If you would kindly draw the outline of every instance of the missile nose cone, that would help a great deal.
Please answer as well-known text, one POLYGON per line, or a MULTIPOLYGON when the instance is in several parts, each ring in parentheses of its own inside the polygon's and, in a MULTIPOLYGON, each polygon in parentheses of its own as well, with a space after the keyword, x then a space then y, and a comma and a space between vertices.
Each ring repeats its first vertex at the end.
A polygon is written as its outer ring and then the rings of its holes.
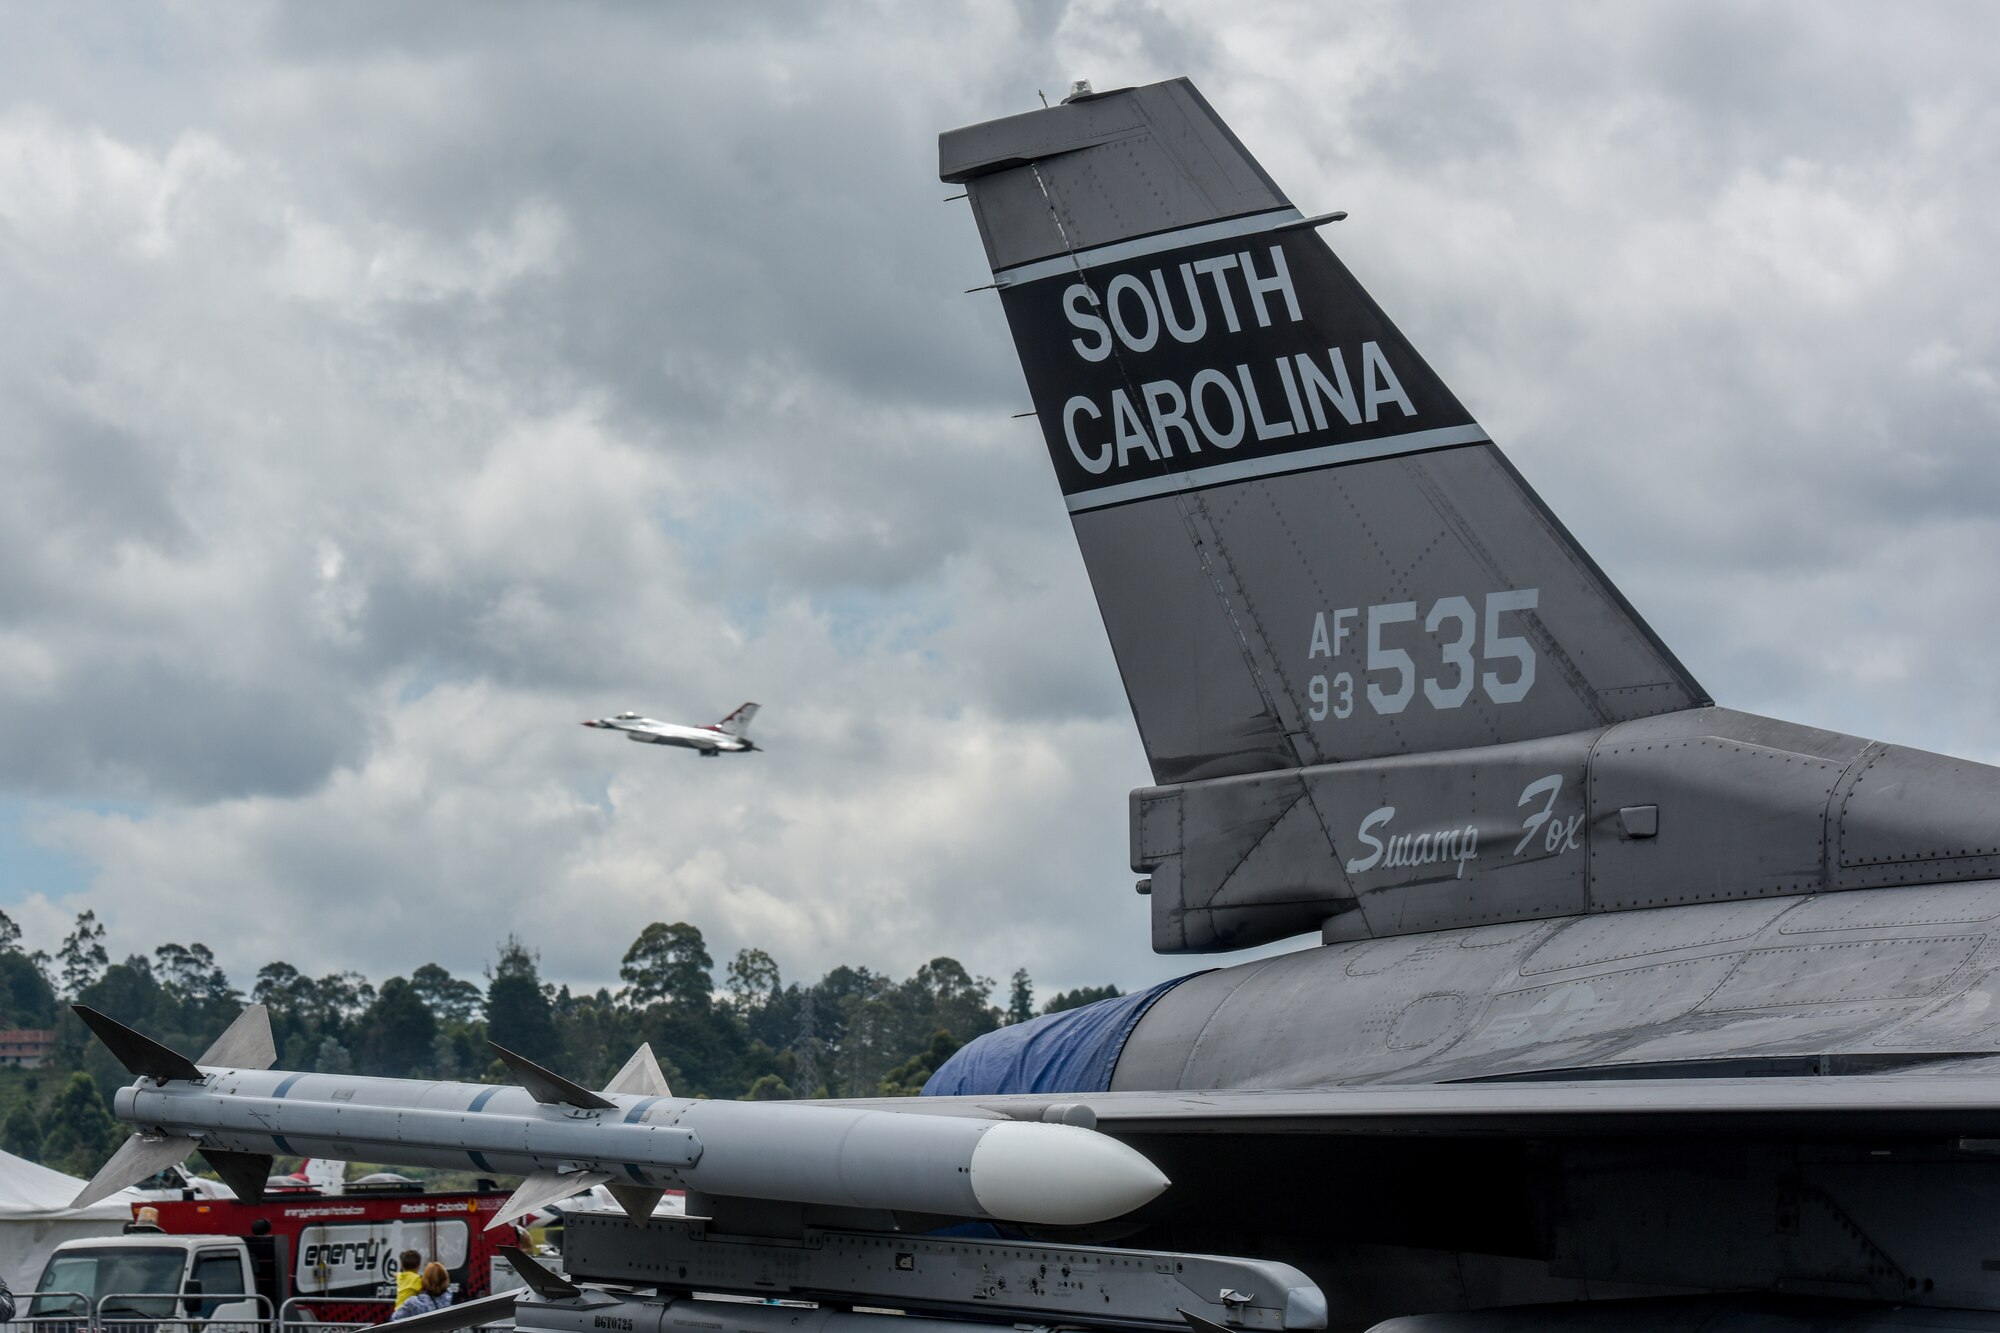
POLYGON ((1160 1194, 1170 1181, 1140 1152, 1100 1132, 1059 1124, 1001 1122, 985 1130, 970 1158, 970 1185, 976 1201, 991 1216, 1000 1220, 1055 1225, 1076 1225, 1103 1221, 1126 1214, 1160 1194))

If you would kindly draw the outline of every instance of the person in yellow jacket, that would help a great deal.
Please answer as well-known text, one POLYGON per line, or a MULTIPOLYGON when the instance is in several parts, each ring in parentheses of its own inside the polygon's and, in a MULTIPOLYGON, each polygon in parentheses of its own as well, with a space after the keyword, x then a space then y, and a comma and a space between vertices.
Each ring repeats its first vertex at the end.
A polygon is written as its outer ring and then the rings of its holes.
POLYGON ((399 1308, 423 1287, 421 1271, 423 1259, 417 1250, 406 1250, 399 1253, 394 1310, 399 1308))

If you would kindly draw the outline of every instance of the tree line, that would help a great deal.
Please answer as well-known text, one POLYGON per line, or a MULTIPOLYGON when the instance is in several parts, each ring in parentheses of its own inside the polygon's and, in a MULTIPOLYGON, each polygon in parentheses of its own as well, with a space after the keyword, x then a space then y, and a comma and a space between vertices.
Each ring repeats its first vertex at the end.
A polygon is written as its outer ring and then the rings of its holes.
MULTIPOLYGON (((1004 1006, 993 1001, 996 983, 941 955, 901 981, 865 968, 839 965, 811 984, 785 983, 775 960, 762 949, 744 948, 727 962, 718 988, 714 961, 697 926, 655 922, 643 930, 620 959, 620 988, 581 992, 543 980, 533 944, 510 935, 475 982, 431 962, 377 985, 352 970, 313 977, 280 960, 259 968, 246 1000, 267 1005, 282 1068, 502 1083, 509 1075, 487 1046, 489 1040, 586 1084, 602 1086, 641 1042, 650 1042, 676 1095, 758 1099, 916 1094, 934 1071, 963 1044, 998 1027, 1119 995, 1112 985, 1061 992, 1037 1008, 1028 971, 1014 972, 1004 1006)), ((247 1003, 203 943, 168 943, 113 963, 104 945, 105 926, 86 910, 54 955, 23 949, 19 927, 0 911, 0 1029, 54 1029, 54 1054, 40 1070, 8 1070, 0 1080, 0 1149, 79 1175, 91 1175, 124 1137, 103 1095, 129 1077, 67 1007, 84 1003, 173 1047, 198 1056, 247 1003)))

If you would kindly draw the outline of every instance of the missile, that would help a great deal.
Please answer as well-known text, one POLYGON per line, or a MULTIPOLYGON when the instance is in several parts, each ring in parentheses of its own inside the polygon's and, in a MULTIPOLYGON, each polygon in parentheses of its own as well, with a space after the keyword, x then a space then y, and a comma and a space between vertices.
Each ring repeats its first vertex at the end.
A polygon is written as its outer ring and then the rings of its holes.
POLYGON ((592 1091, 499 1046, 493 1048, 515 1076, 512 1086, 279 1071, 265 1008, 249 1007, 197 1062, 83 1005, 77 1014, 137 1079, 116 1093, 114 1113, 137 1130, 78 1196, 77 1208, 105 1197, 200 1150, 240 1198, 260 1194, 274 1154, 367 1160, 526 1177, 489 1227, 602 1183, 635 1221, 644 1221, 665 1189, 688 1189, 708 1195, 1044 1225, 1083 1225, 1119 1217, 1157 1196, 1169 1182, 1141 1153, 1107 1135, 1074 1125, 896 1112, 808 1102, 707 1101, 673 1097, 649 1048, 643 1046, 603 1091, 592 1091))

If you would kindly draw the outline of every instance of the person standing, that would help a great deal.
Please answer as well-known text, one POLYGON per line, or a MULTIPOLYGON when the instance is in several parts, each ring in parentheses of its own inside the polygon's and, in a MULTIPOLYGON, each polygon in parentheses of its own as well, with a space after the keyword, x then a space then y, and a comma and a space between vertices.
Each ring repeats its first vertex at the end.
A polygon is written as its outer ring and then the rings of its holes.
POLYGON ((397 1308, 391 1317, 392 1321, 423 1314, 448 1307, 452 1301, 449 1273, 441 1263, 433 1261, 422 1268, 420 1290, 397 1308))
POLYGON ((0 1274, 0 1325, 13 1321, 15 1314, 15 1301, 4 1276, 0 1274))
POLYGON ((420 1291, 422 1286, 420 1270, 422 1262, 421 1254, 413 1249, 406 1249, 399 1254, 396 1281, 395 1303, 392 1309, 399 1311, 406 1302, 420 1291))

